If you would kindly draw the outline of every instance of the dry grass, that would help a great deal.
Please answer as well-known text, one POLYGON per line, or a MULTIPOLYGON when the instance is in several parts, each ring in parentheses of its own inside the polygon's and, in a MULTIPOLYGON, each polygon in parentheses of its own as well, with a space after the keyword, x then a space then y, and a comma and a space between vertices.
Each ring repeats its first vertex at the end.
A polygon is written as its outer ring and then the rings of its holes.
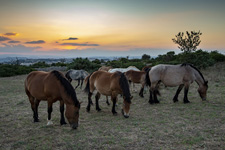
MULTIPOLYGON (((100 101, 101 112, 96 112, 94 107, 92 107, 90 113, 86 113, 87 97, 79 88, 76 92, 79 101, 83 101, 80 114, 80 125, 77 130, 72 130, 69 125, 61 126, 59 122, 60 119, 59 106, 58 102, 54 104, 52 116, 54 124, 51 126, 46 126, 47 110, 47 102, 41 102, 39 108, 39 117, 41 122, 37 123, 33 123, 32 113, 28 99, 24 91, 24 87, 23 82, 27 75, 4 78, 0 78, 0 149, 171 149, 225 149, 225 64, 223 63, 202 71, 205 78, 209 80, 208 101, 203 103, 197 93, 197 84, 191 84, 189 95, 190 104, 183 104, 183 91, 179 97, 180 101, 174 104, 172 100, 177 88, 166 88, 161 85, 161 92, 162 96, 158 99, 162 102, 156 105, 152 105, 148 104, 148 100, 149 92, 145 93, 145 98, 140 98, 137 92, 131 93, 134 97, 132 102, 130 118, 125 119, 120 112, 122 103, 121 97, 117 108, 118 116, 113 116, 111 112, 111 106, 107 106, 104 95, 100 101)), ((73 85, 77 84, 73 80, 73 85)))

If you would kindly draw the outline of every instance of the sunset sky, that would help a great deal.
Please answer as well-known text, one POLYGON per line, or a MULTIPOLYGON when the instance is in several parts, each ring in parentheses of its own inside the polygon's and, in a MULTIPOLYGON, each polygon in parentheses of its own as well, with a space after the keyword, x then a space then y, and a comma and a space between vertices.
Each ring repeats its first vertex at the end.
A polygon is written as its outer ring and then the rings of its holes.
POLYGON ((144 54, 148 54, 152 56, 160 55, 172 50, 179 54, 180 51, 171 39, 179 32, 192 31, 202 31, 201 42, 198 48, 205 50, 218 50, 225 55, 225 0, 189 0, 187 1, 177 0, 82 0, 0 0, 0 55, 12 54, 15 56, 34 56, 79 57, 102 56, 140 56, 144 54))

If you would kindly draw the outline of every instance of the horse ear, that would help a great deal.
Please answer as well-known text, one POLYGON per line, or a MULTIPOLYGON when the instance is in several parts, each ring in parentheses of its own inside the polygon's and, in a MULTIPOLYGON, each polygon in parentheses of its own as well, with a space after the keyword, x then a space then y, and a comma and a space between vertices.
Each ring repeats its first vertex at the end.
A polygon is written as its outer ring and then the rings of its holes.
POLYGON ((206 79, 205 84, 208 84, 208 81, 206 79))
POLYGON ((130 96, 130 99, 134 98, 132 97, 134 96, 130 96))

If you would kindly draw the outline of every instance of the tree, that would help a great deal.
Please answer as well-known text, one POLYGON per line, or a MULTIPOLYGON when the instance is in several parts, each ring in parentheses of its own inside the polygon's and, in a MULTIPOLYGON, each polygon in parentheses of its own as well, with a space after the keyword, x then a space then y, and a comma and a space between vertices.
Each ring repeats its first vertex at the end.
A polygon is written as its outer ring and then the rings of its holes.
POLYGON ((144 54, 142 56, 142 60, 149 60, 151 58, 150 55, 144 54))
POLYGON ((199 31, 198 32, 192 31, 190 33, 187 31, 186 30, 186 35, 184 38, 184 34, 183 32, 179 32, 176 36, 175 34, 175 38, 172 39, 172 40, 174 43, 179 45, 178 47, 181 51, 188 52, 188 53, 192 51, 195 51, 196 50, 198 45, 199 45, 201 41, 199 36, 203 34, 199 31))

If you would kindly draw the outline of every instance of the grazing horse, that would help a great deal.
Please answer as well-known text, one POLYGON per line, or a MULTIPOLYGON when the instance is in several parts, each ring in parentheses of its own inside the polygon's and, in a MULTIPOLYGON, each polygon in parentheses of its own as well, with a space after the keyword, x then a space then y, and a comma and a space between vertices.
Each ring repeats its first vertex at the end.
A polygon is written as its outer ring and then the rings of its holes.
POLYGON ((41 100, 47 101, 48 105, 48 121, 47 125, 53 124, 52 123, 51 118, 52 108, 52 104, 59 100, 60 102, 60 110, 61 116, 60 123, 61 125, 66 124, 64 117, 64 102, 66 105, 66 110, 65 114, 68 121, 72 128, 75 129, 78 127, 79 114, 80 104, 78 100, 77 99, 76 94, 72 86, 64 76, 63 74, 57 71, 46 72, 40 71, 34 71, 30 73, 29 74, 25 80, 25 91, 29 99, 33 113, 34 122, 39 122, 38 115, 38 107, 41 100))
POLYGON ((144 97, 143 94, 144 87, 146 83, 145 80, 146 76, 146 72, 144 71, 140 71, 130 70, 124 73, 127 78, 129 82, 138 83, 142 84, 141 85, 141 89, 139 93, 140 98, 141 97, 144 97))
POLYGON ((183 87, 185 87, 184 90, 184 95, 183 102, 185 103, 189 103, 188 97, 187 96, 190 84, 194 82, 195 80, 199 86, 198 90, 199 94, 202 99, 202 100, 206 100, 206 95, 208 87, 208 81, 205 80, 201 72, 195 67, 193 65, 184 63, 185 64, 175 65, 162 65, 164 64, 157 65, 151 68, 150 72, 149 70, 148 78, 146 82, 151 86, 150 90, 150 94, 149 103, 151 104, 155 103, 159 103, 159 102, 157 98, 157 91, 159 83, 161 82, 166 86, 174 87, 175 86, 179 86, 179 87, 173 99, 174 103, 178 101, 178 96, 183 87), (152 98, 152 92, 153 93, 153 97, 155 98, 152 98), (148 79, 151 82, 147 81, 148 79))
POLYGON ((87 108, 86 108, 89 113, 90 109, 90 106, 92 102, 91 97, 95 89, 97 90, 97 94, 95 95, 96 103, 96 109, 97 111, 101 111, 100 107, 99 106, 98 101, 100 98, 101 94, 107 96, 111 96, 111 100, 113 101, 112 111, 113 115, 116 115, 117 113, 115 109, 116 101, 117 103, 117 98, 118 94, 122 94, 123 96, 124 102, 123 100, 124 105, 123 106, 122 113, 126 119, 127 118, 129 117, 129 113, 131 101, 132 97, 130 93, 128 82, 124 74, 120 72, 110 73, 103 71, 97 71, 93 73, 88 77, 87 82, 85 89, 85 92, 88 93, 88 103, 87 108))
POLYGON ((112 68, 112 66, 103 66, 99 68, 98 71, 104 71, 108 72, 110 68, 111 70, 112 68))
POLYGON ((83 81, 89 74, 87 71, 83 70, 77 70, 71 69, 67 71, 65 75, 65 76, 71 83, 72 81, 73 80, 78 80, 78 84, 75 88, 75 89, 80 85, 80 81, 81 79, 81 84, 80 88, 82 88, 83 82, 83 81))

